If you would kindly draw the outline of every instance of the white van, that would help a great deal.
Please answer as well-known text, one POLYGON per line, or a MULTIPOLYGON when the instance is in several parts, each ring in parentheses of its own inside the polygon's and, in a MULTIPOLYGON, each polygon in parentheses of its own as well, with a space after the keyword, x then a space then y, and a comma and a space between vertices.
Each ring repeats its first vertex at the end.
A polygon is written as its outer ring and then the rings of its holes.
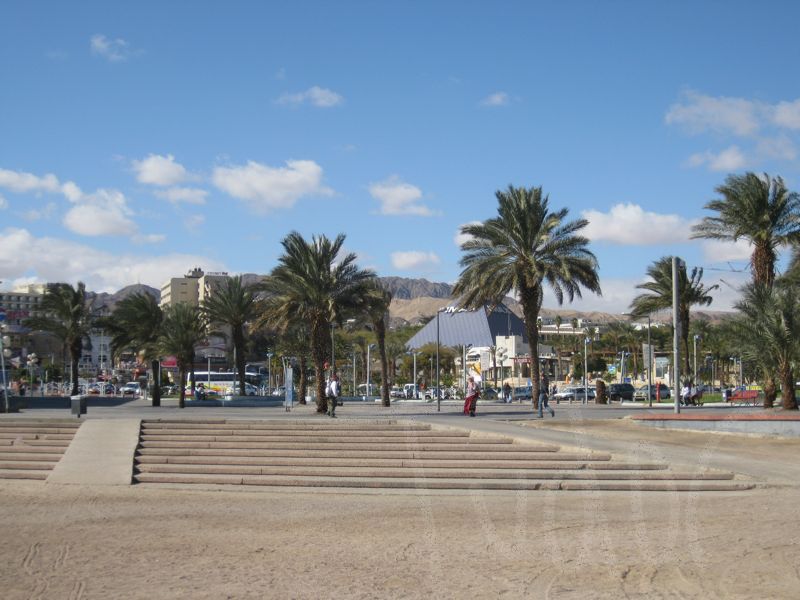
POLYGON ((416 384, 412 383, 408 383, 403 386, 405 397, 406 399, 417 398, 419 397, 419 391, 416 384))

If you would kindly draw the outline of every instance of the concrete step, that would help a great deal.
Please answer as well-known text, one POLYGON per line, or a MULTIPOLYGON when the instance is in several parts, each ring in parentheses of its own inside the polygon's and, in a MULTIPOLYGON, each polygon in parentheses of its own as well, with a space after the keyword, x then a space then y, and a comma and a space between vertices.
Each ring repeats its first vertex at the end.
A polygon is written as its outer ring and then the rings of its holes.
POLYGON ((4 452, 0 448, 0 463, 4 461, 16 461, 39 462, 58 462, 63 454, 45 453, 38 453, 18 452, 8 453, 4 452))
POLYGON ((142 429, 160 428, 167 429, 177 428, 188 429, 216 428, 225 429, 262 429, 288 431, 294 430, 306 432, 313 431, 431 431, 430 425, 416 424, 401 424, 392 421, 382 422, 359 421, 344 419, 335 421, 331 420, 322 420, 318 422, 296 421, 220 420, 197 421, 169 420, 146 420, 142 422, 142 429))
POLYGON ((733 480, 733 473, 700 472, 696 473, 661 471, 624 471, 620 472, 580 470, 567 472, 561 471, 511 468, 507 469, 454 469, 414 468, 406 467, 394 468, 384 467, 372 468, 360 466, 352 467, 261 466, 162 464, 139 464, 136 469, 141 473, 221 474, 242 475, 278 475, 312 477, 402 478, 497 479, 536 480, 546 479, 591 480, 733 480))
POLYGON ((523 460, 443 460, 435 458, 425 459, 349 458, 336 457, 316 458, 302 458, 238 456, 219 456, 153 455, 145 454, 136 456, 136 464, 187 464, 232 465, 285 466, 376 467, 448 468, 493 469, 514 468, 529 469, 574 470, 582 469, 605 470, 665 470, 666 464, 602 463, 567 461, 523 460))
POLYGON ((333 452, 350 450, 371 451, 419 451, 485 453, 507 453, 518 454, 552 452, 558 452, 557 446, 522 444, 486 444, 482 443, 458 444, 419 444, 389 443, 367 444, 341 443, 325 443, 309 442, 305 443, 285 442, 258 442, 225 440, 193 441, 187 440, 183 441, 163 439, 152 440, 145 439, 140 442, 142 447, 181 448, 255 449, 292 450, 319 450, 333 452))
POLYGON ((0 426, 0 437, 5 437, 12 434, 61 434, 74 435, 78 428, 79 427, 70 428, 62 426, 43 427, 29 426, 10 426, 7 424, 4 426, 0 426))
POLYGON ((227 442, 236 441, 268 443, 286 443, 306 445, 310 443, 343 444, 469 444, 487 444, 512 445, 513 439, 489 439, 485 438, 416 436, 389 436, 385 437, 373 435, 369 436, 352 436, 306 435, 302 436, 262 435, 257 432, 242 432, 233 430, 217 436, 218 432, 199 435, 195 432, 189 433, 177 433, 172 432, 155 434, 148 432, 144 432, 140 435, 140 439, 146 441, 220 441, 227 442))
POLYGON ((40 431, 46 429, 67 429, 76 430, 80 427, 81 423, 73 419, 64 420, 58 419, 28 420, 30 419, 9 419, 0 421, 0 430, 19 428, 28 428, 40 431))
POLYGON ((61 446, 56 447, 38 446, 33 446, 22 443, 18 445, 0 446, 0 454, 29 453, 54 454, 63 454, 66 448, 61 446))
POLYGON ((57 448, 64 448, 68 447, 71 440, 52 440, 33 439, 20 442, 30 446, 48 447, 57 448))
POLYGON ((226 475, 163 473, 138 473, 133 478, 138 483, 229 485, 242 485, 280 487, 305 487, 423 489, 500 490, 590 490, 623 491, 726 491, 752 489, 752 485, 743 483, 708 481, 615 481, 511 480, 401 478, 303 477, 258 475, 226 475))
POLYGON ((57 462, 23 461, 12 461, 0 460, 0 470, 5 470, 9 469, 18 470, 42 470, 47 471, 52 470, 56 463, 57 462))
POLYGON ((180 445, 164 447, 143 442, 137 450, 142 455, 234 456, 246 456, 298 458, 328 458, 334 455, 338 458, 443 459, 452 460, 468 460, 472 461, 530 459, 554 461, 610 461, 611 455, 606 453, 526 452, 484 452, 470 453, 467 458, 463 452, 451 452, 437 451, 429 452, 413 450, 393 451, 338 450, 336 451, 315 449, 311 450, 256 448, 222 448, 208 444, 198 443, 190 447, 180 445))
POLYGON ((30 433, 8 432, 0 431, 0 442, 8 440, 30 440, 34 439, 51 440, 72 440, 74 436, 74 433, 58 433, 42 432, 30 433))
POLYGON ((470 432, 442 430, 418 429, 409 430, 391 429, 360 429, 344 428, 340 429, 282 428, 270 426, 257 427, 217 426, 210 425, 202 427, 177 426, 173 427, 162 426, 154 427, 143 423, 141 428, 142 434, 155 435, 159 433, 173 435, 260 435, 305 438, 321 435, 328 437, 372 437, 379 436, 383 438, 429 437, 444 438, 470 438, 470 432))
POLYGON ((0 479, 19 479, 42 480, 47 479, 48 471, 30 470, 26 470, 0 469, 0 479))

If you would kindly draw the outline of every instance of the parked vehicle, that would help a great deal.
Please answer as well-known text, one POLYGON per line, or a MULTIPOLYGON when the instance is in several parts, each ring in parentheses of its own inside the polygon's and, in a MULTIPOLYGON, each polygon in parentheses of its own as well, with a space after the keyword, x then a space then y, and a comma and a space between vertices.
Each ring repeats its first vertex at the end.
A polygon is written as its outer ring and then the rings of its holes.
POLYGON ((608 386, 608 393, 609 399, 613 401, 632 400, 635 392, 636 391, 633 385, 629 383, 613 383, 608 386))
POLYGON ((402 387, 397 386, 393 386, 390 390, 390 398, 406 398, 405 393, 405 392, 402 387))
MULTIPOLYGON (((638 387, 633 396, 633 401, 646 401, 648 398, 648 387, 646 384, 638 387)), ((664 400, 670 398, 670 389, 664 384, 662 383, 658 385, 660 392, 660 399, 664 400)), ((652 384, 650 391, 650 400, 657 400, 657 391, 656 393, 657 384, 652 384)))
POLYGON ((521 401, 525 400, 530 401, 532 400, 532 386, 522 386, 513 388, 513 400, 517 401, 521 401))
POLYGON ((595 400, 595 391, 593 387, 588 387, 588 397, 586 394, 587 390, 583 387, 576 387, 568 387, 556 393, 553 398, 559 403, 563 401, 570 402, 574 401, 583 402, 586 397, 589 400, 595 400))
POLYGON ((121 387, 120 390, 123 395, 131 395, 136 396, 140 394, 141 390, 139 383, 134 381, 135 382, 130 382, 121 387))

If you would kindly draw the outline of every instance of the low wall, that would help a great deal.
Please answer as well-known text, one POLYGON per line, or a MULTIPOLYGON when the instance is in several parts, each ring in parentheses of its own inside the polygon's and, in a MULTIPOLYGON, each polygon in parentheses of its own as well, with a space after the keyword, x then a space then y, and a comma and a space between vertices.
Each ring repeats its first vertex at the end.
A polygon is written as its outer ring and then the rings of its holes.
POLYGON ((756 414, 720 415, 700 415, 682 414, 660 415, 655 414, 639 415, 633 415, 628 418, 642 425, 667 429, 677 429, 701 431, 713 431, 746 434, 783 436, 784 437, 800 437, 800 414, 772 413, 760 413, 756 414))

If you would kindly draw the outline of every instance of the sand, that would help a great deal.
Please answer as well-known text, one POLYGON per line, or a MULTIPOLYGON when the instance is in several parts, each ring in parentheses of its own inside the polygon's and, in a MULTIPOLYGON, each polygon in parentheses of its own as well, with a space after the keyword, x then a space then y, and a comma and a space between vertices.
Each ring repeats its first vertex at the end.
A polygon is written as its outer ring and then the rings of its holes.
POLYGON ((0 547, 0 586, 4 598, 611 598, 795 598, 800 590, 798 496, 794 488, 774 488, 732 493, 599 493, 595 492, 461 493, 371 493, 228 491, 159 488, 151 486, 93 488, 13 481, 0 483, 0 519, 3 543, 0 547))

